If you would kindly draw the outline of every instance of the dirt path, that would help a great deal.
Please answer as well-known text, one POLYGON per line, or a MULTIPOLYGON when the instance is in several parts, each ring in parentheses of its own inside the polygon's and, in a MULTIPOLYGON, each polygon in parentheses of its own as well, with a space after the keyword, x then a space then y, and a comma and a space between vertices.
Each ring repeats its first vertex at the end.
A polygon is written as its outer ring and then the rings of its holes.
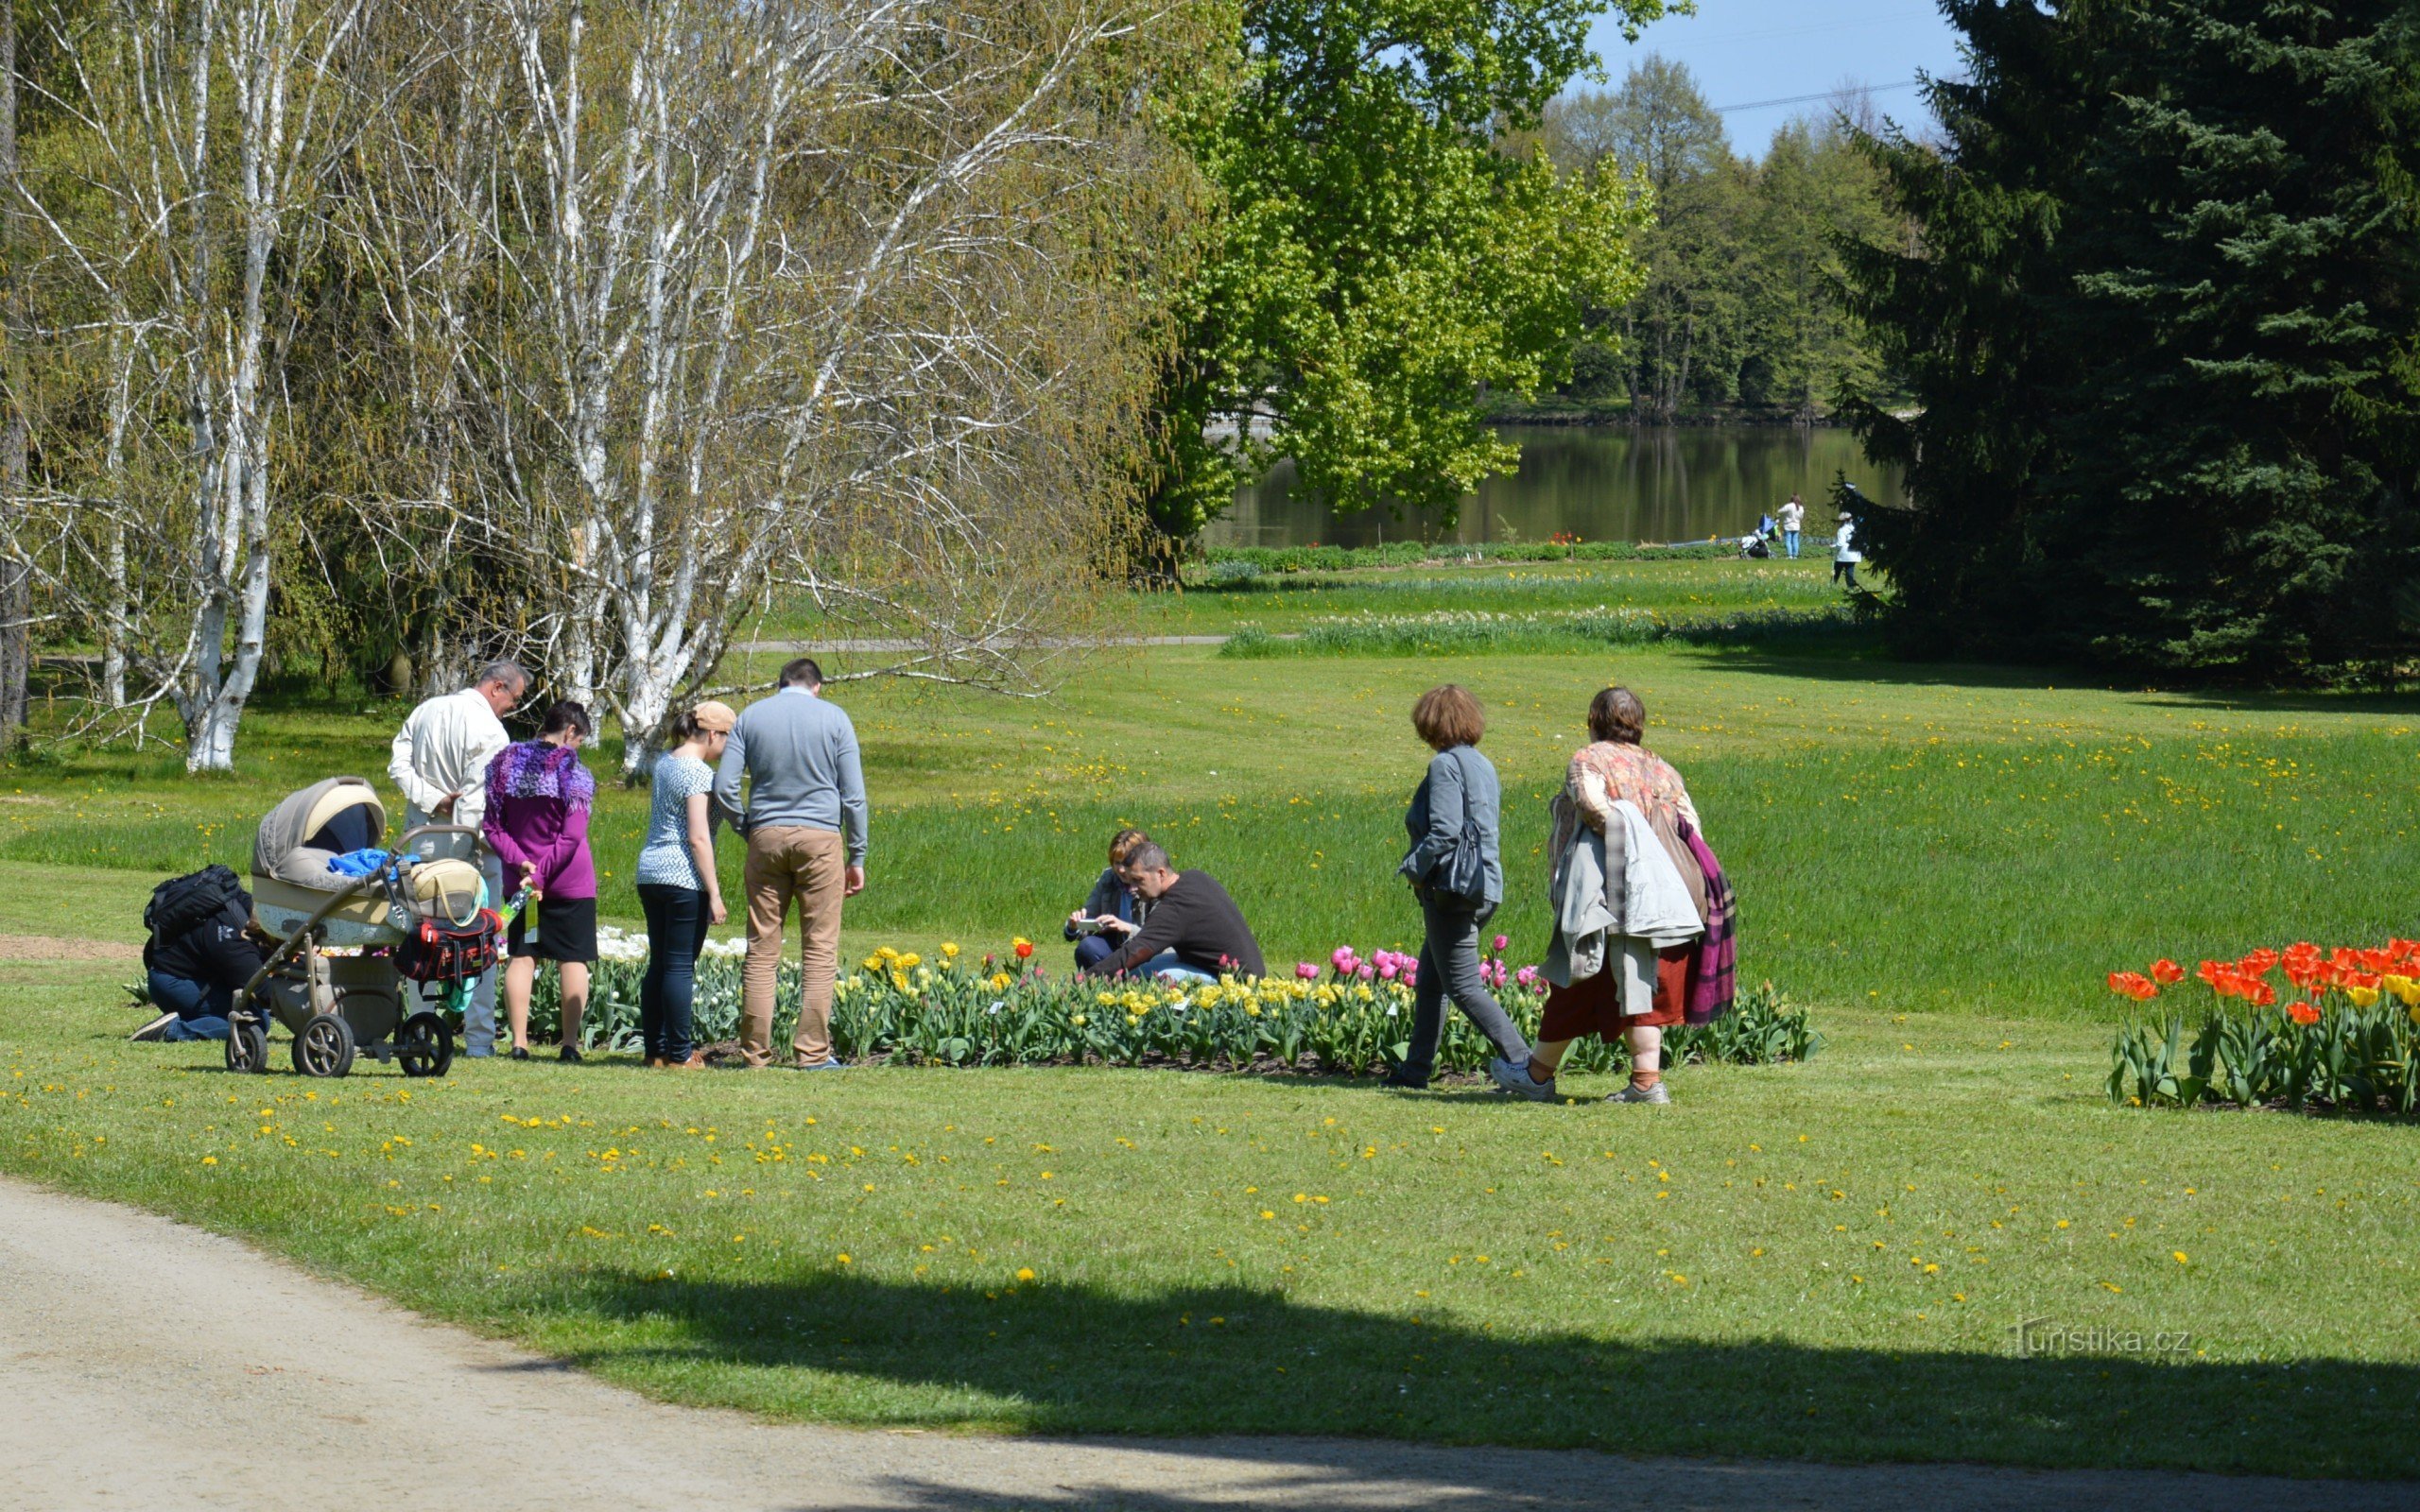
POLYGON ((1206 1512, 1215 1508, 1823 1508, 2068 1509, 2135 1503, 2191 1505, 2199 1511, 2420 1507, 2420 1488, 2149 1474, 1620 1460, 1590 1453, 1447 1450, 1330 1440, 1071 1441, 878 1433, 759 1423, 740 1415, 656 1404, 513 1348, 432 1323, 221 1238, 151 1215, 0 1179, 0 1481, 8 1505, 67 1512, 89 1508, 228 1507, 258 1512, 331 1508, 628 1509, 1130 1508, 1142 1512, 1206 1512))

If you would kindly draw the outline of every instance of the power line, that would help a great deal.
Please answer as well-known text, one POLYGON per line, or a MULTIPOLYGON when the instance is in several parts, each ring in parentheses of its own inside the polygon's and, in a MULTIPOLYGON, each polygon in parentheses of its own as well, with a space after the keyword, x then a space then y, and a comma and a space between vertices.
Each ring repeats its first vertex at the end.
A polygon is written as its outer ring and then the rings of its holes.
POLYGON ((1715 113, 1727 113, 1743 111, 1828 100, 1844 95, 1869 94, 1914 87, 1922 80, 1909 80, 1879 86, 1863 86, 1802 95, 1716 107, 1715 113))

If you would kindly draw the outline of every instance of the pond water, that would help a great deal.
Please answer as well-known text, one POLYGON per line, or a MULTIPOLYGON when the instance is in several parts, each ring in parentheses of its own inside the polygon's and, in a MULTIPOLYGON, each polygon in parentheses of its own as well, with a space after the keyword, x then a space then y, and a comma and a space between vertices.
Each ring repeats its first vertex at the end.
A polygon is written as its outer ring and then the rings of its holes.
POLYGON ((1204 533, 1214 545, 1372 544, 1385 540, 1543 541, 1564 531, 1584 540, 1677 541, 1744 533, 1796 490, 1807 505, 1809 534, 1827 533, 1819 514, 1838 469, 1877 503, 1902 503, 1899 472, 1868 462, 1853 435, 1844 429, 1754 425, 1665 427, 1504 426, 1498 433, 1522 447, 1518 472, 1484 483, 1449 530, 1430 512, 1395 517, 1380 509, 1340 517, 1321 501, 1296 492, 1292 462, 1281 462, 1262 482, 1239 490, 1232 511, 1204 533))

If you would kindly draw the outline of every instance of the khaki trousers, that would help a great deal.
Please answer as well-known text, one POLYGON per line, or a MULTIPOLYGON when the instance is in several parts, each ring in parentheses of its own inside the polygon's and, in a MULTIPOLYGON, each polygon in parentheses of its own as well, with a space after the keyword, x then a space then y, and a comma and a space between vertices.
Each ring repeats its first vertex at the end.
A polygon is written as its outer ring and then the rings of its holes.
POLYGON ((769 1064, 777 977, 787 914, 793 898, 799 902, 802 930, 803 993, 792 1051, 799 1064, 820 1063, 832 1057, 829 1025, 845 890, 845 850, 841 834, 802 826, 761 826, 749 833, 743 875, 748 912, 748 940, 743 971, 740 1047, 748 1065, 769 1064))

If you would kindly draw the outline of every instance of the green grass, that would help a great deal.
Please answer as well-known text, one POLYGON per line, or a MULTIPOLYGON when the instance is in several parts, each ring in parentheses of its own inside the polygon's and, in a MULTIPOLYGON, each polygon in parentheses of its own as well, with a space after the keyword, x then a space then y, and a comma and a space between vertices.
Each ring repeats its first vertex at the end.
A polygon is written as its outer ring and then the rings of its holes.
MULTIPOLYGON (((873 887, 851 905, 845 951, 1054 937, 1115 824, 1139 821, 1229 884, 1277 963, 1412 942, 1418 921, 1392 878, 1403 802, 1426 758, 1405 717, 1419 691, 1451 678, 1481 693, 1506 792, 1507 931, 1518 960, 1539 954, 1545 810, 1594 691, 1618 679, 1646 698, 1651 743, 1684 771, 1743 900, 1742 971, 1811 1005, 1827 1048, 1804 1067, 1683 1070, 1671 1110, 1508 1107, 1475 1091, 1397 1099, 1357 1083, 1088 1070, 641 1078, 624 1067, 482 1064, 412 1091, 374 1068, 343 1085, 227 1081, 214 1049, 125 1045, 115 967, 0 963, 0 1169, 179 1213, 665 1396, 828 1420, 1052 1430, 1331 1432, 1683 1452, 2419 1475, 2420 1339, 2409 1326, 2420 1129, 2408 1123, 2119 1110, 2099 1095, 2118 1005, 2100 986, 2107 970, 2310 937, 2331 945, 2411 934, 2409 863, 2420 820, 2420 706, 2409 699, 2157 694, 1997 671, 1748 649, 1243 661, 1195 647, 1106 650, 1049 702, 862 684, 836 688, 863 735, 874 805, 873 887), (2017 1320, 2194 1338, 2173 1358, 2109 1349, 2019 1359, 2008 1331, 2017 1320)), ((379 775, 397 709, 262 713, 248 724, 237 778, 192 782, 166 757, 65 751, 0 770, 0 932, 129 939, 158 875, 248 855, 251 824, 278 795, 336 770, 379 775)), ((1232 596, 1307 617, 1401 603, 1549 612, 1599 591, 1615 567, 1407 572, 1470 587, 1339 585, 1232 596)), ((608 916, 625 919, 642 796, 609 788, 596 827, 608 916)), ((1652 564, 1656 593, 1767 592, 1710 562, 1652 564)))
POLYGON ((1314 620, 1347 614, 1404 615, 1445 611, 1504 613, 1632 608, 1681 616, 1781 610, 1820 610, 1843 601, 1828 580, 1829 563, 1806 558, 1796 562, 1703 558, 1636 563, 1445 567, 1433 563, 1400 569, 1259 576, 1248 582, 1198 584, 1184 592, 1145 595, 1137 600, 1135 628, 1145 634, 1231 634, 1249 626, 1278 634, 1300 629, 1314 620))
MULTIPOLYGON (((1441 676, 1470 681, 1490 702, 1488 750, 1506 776, 1508 902, 1498 919, 1523 960, 1542 953, 1545 807, 1594 690, 1614 675, 1640 689, 1655 720, 1650 737, 1686 775, 1747 911, 1742 970, 1806 999, 2038 1015, 2104 1015, 2103 971, 2302 937, 2373 942, 2413 928, 2399 877, 2420 822, 2414 713, 2407 703, 2282 698, 2222 700, 2030 684, 2003 675, 1655 648, 1595 657, 1240 662, 1187 646, 1120 655, 1051 705, 862 687, 842 690, 866 742, 874 806, 873 887, 850 906, 853 937, 913 946, 949 936, 987 949, 1017 933, 1046 939, 1097 871, 1106 835, 1138 822, 1224 880, 1254 919, 1272 960, 1321 959, 1339 942, 1371 948, 1416 944, 1417 916, 1389 873, 1401 850, 1400 809, 1423 761, 1403 712, 1441 676)), ((244 867, 254 819, 285 789, 330 771, 380 771, 389 711, 346 719, 267 716, 251 734, 245 777, 194 783, 164 761, 98 754, 9 773, 0 786, 0 860, 162 875, 216 858, 244 867)), ((637 917, 629 877, 645 796, 609 788, 595 826, 608 917, 637 917)), ((725 846, 726 885, 736 896, 736 848, 725 846)))
POLYGON ((0 968, 0 1168, 77 1191, 125 1198, 252 1239, 437 1315, 508 1335, 665 1398, 828 1421, 1069 1432, 1322 1432, 1686 1453, 1969 1460, 2394 1476, 2419 1474, 2420 1343, 2407 1324, 2420 1226, 2411 1126, 2120 1111, 2096 1096, 2100 1037, 2072 1026, 1836 1008, 1826 1055, 1804 1067, 1683 1070, 1670 1110, 1513 1106, 1473 1091, 1394 1097, 1370 1085, 1151 1073, 867 1071, 804 1081, 777 1074, 642 1076, 626 1065, 487 1064, 435 1085, 370 1070, 342 1084, 227 1077, 211 1047, 128 1046, 92 972, 22 964, 0 968), (2009 1331, 2019 1320, 2191 1338, 2180 1351, 2016 1358, 2009 1331))

